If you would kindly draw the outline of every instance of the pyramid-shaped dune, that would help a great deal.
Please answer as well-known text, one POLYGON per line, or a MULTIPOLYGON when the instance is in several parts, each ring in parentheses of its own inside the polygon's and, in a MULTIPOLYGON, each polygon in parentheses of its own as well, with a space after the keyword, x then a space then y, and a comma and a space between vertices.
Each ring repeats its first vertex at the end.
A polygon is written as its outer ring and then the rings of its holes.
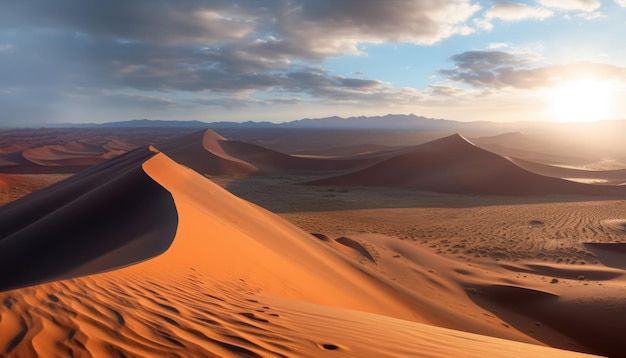
POLYGON ((202 174, 211 175, 236 176, 240 177, 249 175, 258 171, 258 168, 244 161, 238 159, 226 153, 222 147, 222 142, 228 141, 225 138, 210 130, 206 130, 193 133, 192 134, 161 143, 157 145, 158 149, 177 162, 191 168, 202 174))
POLYGON ((233 196, 198 173, 179 164, 163 154, 142 148, 121 156, 0 209, 0 282, 3 290, 17 288, 0 293, 0 354, 11 356, 199 356, 288 356, 311 357, 329 354, 340 356, 469 356, 584 356, 576 353, 434 327, 415 322, 444 322, 442 307, 433 302, 416 300, 411 294, 337 252, 324 243, 264 209, 233 196))
POLYGON ((618 187, 585 185, 557 178, 548 177, 533 173, 521 168, 505 158, 475 146, 459 134, 450 136, 420 145, 410 151, 390 158, 364 169, 347 174, 311 182, 318 185, 375 186, 401 187, 427 191, 464 194, 507 195, 517 196, 528 195, 571 194, 578 195, 626 195, 626 188, 618 187))

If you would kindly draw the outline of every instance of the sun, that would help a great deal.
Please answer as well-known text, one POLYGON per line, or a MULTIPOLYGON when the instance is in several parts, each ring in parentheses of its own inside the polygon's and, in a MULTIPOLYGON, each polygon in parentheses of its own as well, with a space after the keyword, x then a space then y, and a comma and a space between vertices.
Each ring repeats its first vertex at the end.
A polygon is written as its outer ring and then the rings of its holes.
POLYGON ((558 87, 551 91, 550 98, 552 114, 555 121, 562 122, 587 122, 596 121, 607 118, 611 110, 611 99, 613 91, 609 83, 588 79, 584 79, 566 83, 558 87))

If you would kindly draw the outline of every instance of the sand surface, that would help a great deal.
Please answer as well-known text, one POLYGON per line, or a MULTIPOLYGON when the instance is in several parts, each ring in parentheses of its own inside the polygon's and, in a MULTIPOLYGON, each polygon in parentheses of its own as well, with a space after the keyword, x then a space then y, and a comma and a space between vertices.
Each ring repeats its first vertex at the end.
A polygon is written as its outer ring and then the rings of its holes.
POLYGON ((60 129, 19 129, 0 131, 0 173, 17 174, 73 174, 106 161, 136 148, 177 137, 195 130, 191 129, 170 128, 166 129, 150 128, 113 128, 91 129, 64 128, 60 129))
POLYGON ((476 355, 488 352, 500 355, 517 352, 562 355, 566 352, 418 325, 409 321, 445 321, 441 308, 409 299, 410 295, 317 239, 268 212, 233 196, 193 171, 179 166, 160 153, 142 166, 150 176, 170 191, 176 203, 178 226, 172 246, 163 254, 153 259, 122 269, 98 275, 61 281, 2 293, 2 328, 5 353, 15 355, 71 353, 77 355, 168 355, 176 351, 186 355, 235 354, 264 356, 273 354, 313 356, 330 349, 348 355, 363 352, 401 355, 428 348, 433 356, 444 356, 479 345, 476 355), (368 343, 370 339, 384 333, 390 339, 376 347, 368 343), (328 326, 339 329, 331 337, 328 326), (435 347, 446 344, 448 352, 435 347), (247 216, 254 217, 261 220, 247 220, 247 216), (388 316, 406 318, 399 321, 388 316))
MULTIPOLYGON (((574 351, 620 357, 626 350, 621 336, 626 328, 626 288, 624 236, 626 201, 578 192, 553 192, 554 178, 540 176, 541 196, 512 191, 509 196, 453 194, 418 191, 414 188, 341 185, 322 186, 302 185, 314 175, 340 177, 390 162, 395 167, 425 148, 391 149, 380 155, 362 154, 343 161, 292 156, 247 143, 231 141, 207 130, 159 146, 134 150, 0 208, 0 272, 11 273, 0 280, 0 354, 7 356, 327 356, 520 356, 582 356, 574 351)), ((441 162, 463 150, 498 170, 494 175, 517 173, 538 178, 505 159, 477 148, 456 135, 425 147, 441 162)), ((66 145, 63 153, 44 151, 46 155, 66 155, 73 151, 97 153, 99 149, 77 143, 66 145)), ((124 141, 108 142, 109 150, 129 150, 124 141)), ((15 184, 14 176, 0 176, 0 187, 15 184)), ((445 185, 463 186, 462 178, 445 185)), ((454 161, 445 165, 462 170, 454 161)))

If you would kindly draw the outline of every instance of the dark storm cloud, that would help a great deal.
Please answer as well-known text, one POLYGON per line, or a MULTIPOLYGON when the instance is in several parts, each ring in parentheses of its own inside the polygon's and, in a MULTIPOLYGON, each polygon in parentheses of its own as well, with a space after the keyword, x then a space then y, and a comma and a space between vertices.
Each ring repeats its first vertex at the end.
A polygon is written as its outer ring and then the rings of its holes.
POLYGON ((587 62, 579 62, 567 64, 549 65, 539 66, 536 61, 526 55, 517 54, 498 51, 470 51, 453 56, 451 60, 455 63, 455 68, 451 69, 440 70, 439 72, 453 81, 469 84, 475 87, 490 89, 515 88, 520 89, 535 89, 559 85, 565 81, 580 78, 589 78, 601 80, 626 79, 626 68, 607 64, 587 62))
MULTIPOLYGON (((221 1, 200 1, 178 0, 174 1, 154 0, 118 0, 96 1, 68 0, 4 0, 0 5, 0 21, 4 27, 17 28, 37 28, 84 33, 90 36, 156 42, 160 43, 195 42, 209 43, 239 38, 253 30, 253 24, 246 20, 245 13, 235 2, 221 1)), ((249 1, 246 5, 248 12, 259 11, 249 1)))

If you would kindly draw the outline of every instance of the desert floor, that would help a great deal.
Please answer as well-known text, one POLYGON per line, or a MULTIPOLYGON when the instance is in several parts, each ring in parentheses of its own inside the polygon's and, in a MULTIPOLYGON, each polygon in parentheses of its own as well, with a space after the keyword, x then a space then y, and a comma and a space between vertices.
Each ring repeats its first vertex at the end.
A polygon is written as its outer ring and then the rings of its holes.
MULTIPOLYGON (((137 213, 112 198, 118 187, 108 187, 111 178, 122 177, 117 184, 126 193, 122 199, 138 207, 151 197, 135 196, 136 185, 159 186, 159 196, 172 197, 174 216, 165 213, 160 224, 178 229, 170 247, 159 256, 108 272, 77 277, 121 256, 135 254, 145 242, 140 239, 84 265, 47 283, 0 292, 0 356, 160 356, 164 357, 187 356, 378 356, 481 357, 576 356, 578 352, 619 357, 626 353, 622 337, 626 324, 626 200, 572 195, 518 196, 457 195, 398 188, 308 185, 311 177, 294 175, 233 177, 228 175, 201 175, 151 147, 141 157, 155 156, 143 162, 127 159, 127 168, 103 167, 75 180, 80 184, 92 179, 101 184, 93 187, 68 185, 57 190, 86 190, 45 218, 25 224, 24 230, 36 230, 38 237, 54 240, 54 225, 69 225, 84 209, 105 217, 97 223, 117 222, 119 216, 86 199, 96 195, 112 199, 106 204, 124 214, 123 222, 132 222, 137 213)), ((67 178, 72 174, 0 174, 0 206, 67 178)), ((142 238, 132 230, 150 230, 157 223, 146 214, 131 227, 119 227, 119 232, 142 238)), ((86 229, 77 224, 80 230, 70 232, 72 245, 79 247, 86 229)), ((37 200, 48 200, 40 193, 21 206, 38 211, 37 200)), ((48 258, 33 248, 32 258, 48 258)))

